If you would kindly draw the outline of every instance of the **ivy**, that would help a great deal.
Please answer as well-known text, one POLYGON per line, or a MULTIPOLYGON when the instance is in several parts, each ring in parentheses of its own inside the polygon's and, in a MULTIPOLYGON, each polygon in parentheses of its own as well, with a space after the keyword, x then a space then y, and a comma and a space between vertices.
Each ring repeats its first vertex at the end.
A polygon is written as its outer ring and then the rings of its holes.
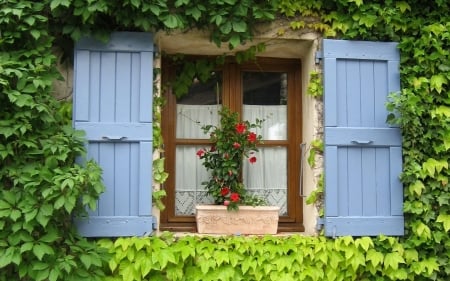
POLYGON ((308 237, 296 235, 282 237, 264 236, 252 236, 248 237, 236 236, 211 237, 186 236, 178 238, 169 233, 164 233, 158 237, 136 238, 120 238, 116 240, 100 240, 98 244, 108 250, 113 256, 109 263, 109 272, 107 280, 121 280, 125 281, 138 280, 413 280, 418 275, 429 277, 438 269, 437 258, 421 258, 415 249, 405 249, 398 239, 380 236, 374 239, 366 237, 357 238, 343 237, 333 240, 322 237, 308 237))
POLYGON ((322 74, 320 72, 316 71, 312 71, 310 74, 310 80, 308 86, 307 93, 311 96, 317 98, 321 98, 323 95, 322 74))
MULTIPOLYGON (((254 1, 217 0, 199 1, 186 0, 162 1, 125 0, 121 1, 59 0, 31 1, 4 0, 0 8, 0 105, 0 228, 0 280, 97 280, 103 277, 107 256, 103 249, 108 249, 114 257, 109 260, 110 280, 138 280, 152 276, 151 280, 183 280, 184 276, 201 276, 205 280, 292 280, 292 276, 307 280, 397 280, 446 280, 450 274, 449 247, 449 171, 448 164, 450 144, 449 99, 450 73, 450 17, 444 12, 450 9, 448 1, 394 1, 330 0, 310 1, 304 0, 254 1), (390 237, 328 240, 322 237, 248 238, 181 238, 165 237, 120 239, 96 244, 77 236, 71 225, 71 216, 84 210, 84 205, 92 205, 102 188, 98 166, 91 162, 83 167, 74 164, 74 159, 83 153, 83 137, 67 126, 67 114, 51 96, 51 82, 60 77, 55 68, 55 58, 50 51, 54 45, 62 47, 69 58, 73 41, 88 34, 105 39, 111 31, 122 30, 144 31, 207 28, 211 31, 211 40, 217 45, 226 44, 231 48, 251 41, 255 24, 275 19, 276 13, 291 20, 290 29, 310 28, 328 37, 365 40, 398 41, 401 54, 401 91, 392 95, 388 107, 392 112, 388 120, 402 128, 404 167, 401 177, 404 187, 404 209, 406 221, 406 236, 398 240, 390 237)), ((155 147, 160 147, 162 141, 155 121, 155 147)), ((185 77, 187 81, 200 73, 207 73, 207 67, 196 67, 195 76, 185 77)), ((310 86, 313 93, 319 93, 319 87, 310 86)), ((164 173, 160 172, 158 180, 164 180, 164 173)))

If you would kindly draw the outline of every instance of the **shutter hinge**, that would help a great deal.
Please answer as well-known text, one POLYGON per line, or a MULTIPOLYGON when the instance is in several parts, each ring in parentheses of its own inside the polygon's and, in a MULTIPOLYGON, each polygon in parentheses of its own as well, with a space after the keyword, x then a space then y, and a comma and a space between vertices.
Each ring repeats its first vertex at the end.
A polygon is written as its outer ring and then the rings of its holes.
POLYGON ((320 62, 323 58, 323 56, 322 52, 318 51, 315 53, 315 62, 316 64, 320 64, 320 62))
POLYGON ((157 218, 154 216, 152 216, 152 228, 153 230, 157 230, 158 225, 157 218))
POLYGON ((317 218, 316 229, 317 231, 321 231, 323 229, 324 223, 324 218, 320 217, 317 218))

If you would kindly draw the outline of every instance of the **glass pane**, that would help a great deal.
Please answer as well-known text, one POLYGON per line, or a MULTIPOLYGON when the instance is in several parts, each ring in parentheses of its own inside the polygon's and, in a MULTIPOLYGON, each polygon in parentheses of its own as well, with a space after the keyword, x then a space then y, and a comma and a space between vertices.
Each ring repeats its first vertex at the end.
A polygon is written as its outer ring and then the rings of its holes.
POLYGON ((204 146, 180 145, 176 149, 176 165, 175 200, 175 215, 195 215, 195 205, 198 203, 214 203, 213 199, 208 196, 202 184, 201 183, 209 178, 208 173, 202 164, 202 161, 197 157, 196 152, 204 146))
POLYGON ((221 72, 213 72, 209 80, 205 82, 202 82, 197 79, 194 80, 189 90, 188 94, 178 99, 177 100, 176 138, 197 139, 205 139, 209 138, 201 131, 201 126, 207 124, 218 124, 218 115, 217 113, 221 106, 222 74, 221 72))
POLYGON ((258 118, 266 120, 262 125, 262 129, 257 132, 262 135, 264 140, 287 140, 287 74, 274 72, 243 72, 243 95, 244 99, 243 112, 243 119, 253 122, 258 118))
POLYGON ((260 148, 256 155, 257 159, 255 163, 251 164, 247 161, 244 162, 243 169, 243 174, 244 184, 250 192, 257 194, 267 200, 270 205, 280 206, 280 215, 287 215, 287 151, 285 147, 266 147, 264 148, 260 148))

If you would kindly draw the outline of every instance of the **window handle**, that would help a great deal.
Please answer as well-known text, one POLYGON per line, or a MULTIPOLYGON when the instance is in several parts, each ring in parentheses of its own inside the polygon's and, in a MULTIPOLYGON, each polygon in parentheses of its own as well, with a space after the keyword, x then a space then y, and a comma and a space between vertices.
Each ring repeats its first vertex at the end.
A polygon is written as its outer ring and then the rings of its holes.
POLYGON ((128 138, 124 136, 104 136, 101 138, 107 141, 122 141, 128 138))
POLYGON ((371 144, 374 142, 371 140, 352 140, 351 143, 353 144, 362 145, 366 145, 371 144))

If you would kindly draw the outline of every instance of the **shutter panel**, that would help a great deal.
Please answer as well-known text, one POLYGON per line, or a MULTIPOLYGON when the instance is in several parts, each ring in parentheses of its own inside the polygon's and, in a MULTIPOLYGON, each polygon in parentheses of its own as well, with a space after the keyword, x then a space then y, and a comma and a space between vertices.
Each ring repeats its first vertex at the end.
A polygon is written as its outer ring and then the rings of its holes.
POLYGON ((77 43, 75 50, 74 97, 74 128, 86 131, 88 157, 96 160, 103 170, 103 180, 107 190, 100 197, 95 211, 89 210, 89 218, 76 218, 76 224, 80 233, 88 237, 125 236, 139 236, 152 232, 152 196, 152 118, 153 44, 152 35, 148 33, 121 32, 112 34, 108 43, 103 43, 91 38, 84 38, 77 43))
POLYGON ((401 133, 399 128, 392 127, 385 122, 388 114, 386 109, 387 95, 400 90, 399 69, 399 54, 396 43, 331 40, 324 39, 323 44, 324 74, 324 98, 325 186, 325 235, 330 236, 354 235, 352 236, 403 235, 404 231, 403 204, 403 190, 399 178, 402 168, 401 133))

